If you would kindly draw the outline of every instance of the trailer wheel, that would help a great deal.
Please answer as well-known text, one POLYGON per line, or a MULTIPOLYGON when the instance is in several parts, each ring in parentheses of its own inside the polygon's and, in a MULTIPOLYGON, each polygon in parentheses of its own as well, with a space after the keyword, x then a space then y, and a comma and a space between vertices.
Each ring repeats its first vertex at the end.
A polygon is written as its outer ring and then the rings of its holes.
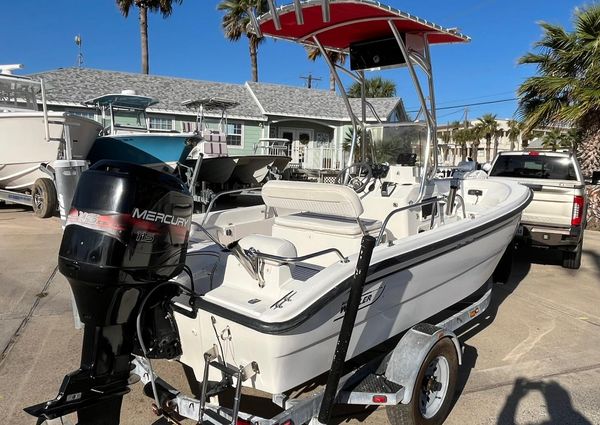
POLYGON ((48 178, 40 178, 35 181, 32 191, 32 205, 35 215, 41 218, 47 218, 53 215, 57 208, 57 196, 53 181, 48 178))
POLYGON ((458 372, 458 360, 455 347, 450 338, 443 338, 435 344, 421 365, 413 391, 411 402, 407 404, 401 404, 393 406, 385 406, 390 425, 438 425, 443 423, 450 409, 455 389, 458 372))
POLYGON ((562 267, 569 269, 579 269, 581 264, 583 237, 581 240, 573 251, 565 251, 561 254, 563 255, 562 260, 562 267))

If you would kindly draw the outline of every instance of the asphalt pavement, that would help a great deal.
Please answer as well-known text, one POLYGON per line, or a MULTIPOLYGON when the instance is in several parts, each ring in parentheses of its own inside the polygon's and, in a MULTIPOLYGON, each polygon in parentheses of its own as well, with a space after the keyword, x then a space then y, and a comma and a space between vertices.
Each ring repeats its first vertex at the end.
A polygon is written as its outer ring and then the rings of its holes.
MULTIPOLYGON (((464 350, 456 401, 445 424, 548 425, 600 425, 600 232, 586 231, 582 267, 577 271, 563 269, 560 265, 560 257, 551 252, 538 250, 520 250, 515 256, 512 275, 508 284, 495 286, 492 305, 476 322, 461 330, 460 337, 464 350)), ((27 209, 0 204, 0 369, 0 423, 8 425, 35 424, 35 419, 23 413, 22 408, 54 397, 65 374, 78 367, 83 332, 74 328, 70 294, 67 282, 55 269, 61 230, 58 218, 39 220, 27 209)), ((142 394, 140 385, 135 385, 125 398, 121 423, 128 425, 166 423, 152 414, 149 399, 142 394)), ((353 408, 338 410, 334 423, 387 424, 385 409, 353 408)), ((179 388, 190 392, 181 367, 177 362, 157 361, 158 373, 179 388)), ((269 401, 251 393, 245 402, 269 410, 269 401)))

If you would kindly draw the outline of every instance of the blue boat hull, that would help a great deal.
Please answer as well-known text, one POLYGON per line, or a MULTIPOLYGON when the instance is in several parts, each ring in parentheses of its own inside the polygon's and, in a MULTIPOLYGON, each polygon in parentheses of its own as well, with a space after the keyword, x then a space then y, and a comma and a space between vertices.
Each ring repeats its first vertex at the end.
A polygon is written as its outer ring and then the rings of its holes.
POLYGON ((88 155, 88 160, 92 163, 105 159, 125 161, 160 169, 166 167, 173 169, 176 163, 185 161, 194 145, 191 135, 179 134, 124 134, 100 137, 96 139, 88 155))

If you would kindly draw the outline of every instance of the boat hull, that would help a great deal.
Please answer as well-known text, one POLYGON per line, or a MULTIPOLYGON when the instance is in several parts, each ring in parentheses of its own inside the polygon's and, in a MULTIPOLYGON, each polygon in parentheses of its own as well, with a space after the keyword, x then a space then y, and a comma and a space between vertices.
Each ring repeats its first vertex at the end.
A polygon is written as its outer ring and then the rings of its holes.
POLYGON ((37 178, 49 176, 38 169, 41 163, 51 163, 55 160, 64 158, 65 152, 65 141, 66 134, 65 127, 69 125, 69 134, 72 141, 72 159, 81 160, 86 158, 101 127, 99 123, 89 119, 59 112, 48 112, 50 142, 46 140, 43 112, 13 112, 0 114, 0 145, 2 149, 0 156, 0 188, 11 190, 27 190, 32 186, 37 178))
MULTIPOLYGON (((370 268, 347 357, 352 358, 408 329, 474 293, 489 279, 513 236, 520 217, 520 211, 494 225, 482 227, 479 232, 466 239, 462 235, 445 243, 419 247, 410 252, 401 252, 402 246, 398 247, 398 256, 392 252, 381 258, 382 247, 377 248, 370 268)), ((261 372, 251 381, 243 384, 271 393, 278 393, 288 390, 312 379, 328 370, 337 341, 347 297, 347 287, 342 280, 327 296, 319 298, 324 304, 315 307, 316 302, 304 312, 305 316, 302 320, 294 322, 267 324, 238 315, 228 314, 224 309, 207 302, 201 303, 198 318, 194 320, 179 316, 178 321, 184 354, 181 360, 199 373, 203 370, 203 353, 216 343, 215 332, 224 337, 225 360, 232 365, 244 365, 256 361, 261 372)), ((220 380, 216 374, 213 379, 220 380)))
POLYGON ((273 155, 250 155, 248 156, 241 156, 229 157, 238 159, 236 166, 233 171, 230 178, 231 181, 245 185, 250 185, 255 186, 260 184, 265 180, 272 166, 276 166, 280 172, 291 159, 292 158, 273 155))
POLYGON ((97 138, 89 154, 88 158, 92 164, 103 159, 107 159, 130 162, 156 169, 160 171, 173 172, 178 162, 184 163, 195 143, 195 135, 182 133, 130 133, 128 134, 117 134, 97 138))
MULTIPOLYGON (((198 181, 217 184, 224 184, 229 180, 239 159, 226 156, 220 156, 222 157, 203 158, 202 161, 198 176, 198 181)), ((195 163, 195 161, 189 160, 187 161, 192 167, 195 163)))

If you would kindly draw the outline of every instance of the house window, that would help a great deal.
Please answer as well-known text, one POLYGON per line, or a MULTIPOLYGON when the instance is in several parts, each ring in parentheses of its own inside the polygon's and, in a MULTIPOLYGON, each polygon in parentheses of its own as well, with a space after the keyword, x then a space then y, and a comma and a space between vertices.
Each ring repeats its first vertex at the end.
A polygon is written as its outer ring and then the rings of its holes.
POLYGON ((228 123, 227 128, 227 145, 234 146, 242 146, 242 123, 228 123))
POLYGON ((149 117, 149 128, 153 130, 172 130, 173 128, 173 121, 172 119, 156 117, 149 117))

